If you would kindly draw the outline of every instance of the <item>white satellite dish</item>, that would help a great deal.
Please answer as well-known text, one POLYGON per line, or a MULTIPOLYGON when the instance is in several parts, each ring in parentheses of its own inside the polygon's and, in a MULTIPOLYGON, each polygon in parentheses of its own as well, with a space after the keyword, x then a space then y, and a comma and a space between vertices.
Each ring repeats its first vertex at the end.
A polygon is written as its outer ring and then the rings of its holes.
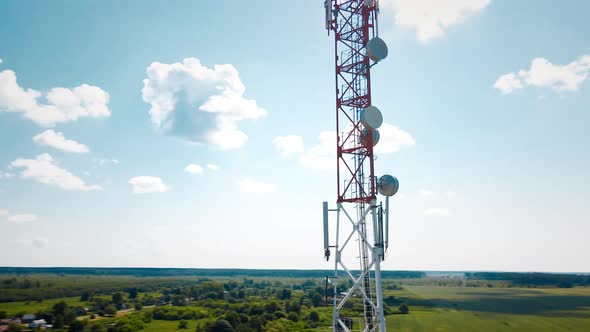
MULTIPOLYGON (((362 145, 365 145, 366 144, 370 134, 369 133, 369 129, 365 128, 364 128, 360 137, 360 141, 362 145)), ((373 146, 374 146, 378 143, 380 138, 380 134, 378 130, 374 129, 376 130, 373 130, 373 146)))
POLYGON ((388 54, 388 50, 387 46, 383 40, 378 37, 375 37, 368 42, 366 46, 367 54, 372 61, 378 62, 386 58, 388 54))
POLYGON ((383 118, 381 113, 378 108, 373 106, 369 106, 360 112, 360 121, 365 127, 373 129, 377 129, 381 126, 383 122, 383 118))
POLYGON ((392 196, 396 194, 399 188, 399 182, 396 177, 389 175, 384 175, 379 178, 377 186, 378 186, 379 193, 385 196, 392 196))

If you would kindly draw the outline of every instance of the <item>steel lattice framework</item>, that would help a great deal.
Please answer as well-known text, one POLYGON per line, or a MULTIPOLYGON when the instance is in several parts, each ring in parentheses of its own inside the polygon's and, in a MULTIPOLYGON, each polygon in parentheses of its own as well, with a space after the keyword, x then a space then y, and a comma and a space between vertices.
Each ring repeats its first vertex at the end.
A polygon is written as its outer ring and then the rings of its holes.
MULTIPOLYGON (((367 43, 377 35, 377 24, 378 4, 376 0, 326 0, 326 28, 335 33, 336 105, 337 157, 337 209, 329 211, 337 211, 336 244, 328 247, 335 248, 335 271, 331 280, 333 287, 333 332, 350 331, 352 327, 340 313, 344 306, 355 294, 359 294, 363 301, 362 326, 364 331, 385 331, 380 271, 380 263, 384 256, 384 248, 382 227, 378 226, 378 217, 382 212, 381 207, 376 204, 376 179, 374 171, 373 129, 364 127, 360 118, 361 111, 371 105, 371 81, 370 77, 371 61, 366 52, 367 43), (351 250, 351 240, 356 234, 358 241, 359 270, 349 269, 342 256, 345 249, 351 250), (339 274, 352 281, 352 287, 342 293, 338 292, 339 274), (343 231, 345 225, 350 227, 350 232, 343 231), (350 213, 346 210, 354 209, 356 213, 350 213)), ((324 211, 327 220, 327 202, 324 211)), ((326 248, 326 258, 330 257, 326 248)))
POLYGON ((332 28, 335 33, 336 91, 337 154, 338 160, 337 179, 338 195, 337 202, 361 202, 368 203, 376 197, 372 135, 367 135, 369 139, 362 140, 363 128, 359 118, 359 111, 371 105, 370 60, 365 51, 365 47, 368 41, 376 35, 375 31, 377 14, 375 1, 354 0, 346 1, 333 0, 335 17, 332 22, 332 28))

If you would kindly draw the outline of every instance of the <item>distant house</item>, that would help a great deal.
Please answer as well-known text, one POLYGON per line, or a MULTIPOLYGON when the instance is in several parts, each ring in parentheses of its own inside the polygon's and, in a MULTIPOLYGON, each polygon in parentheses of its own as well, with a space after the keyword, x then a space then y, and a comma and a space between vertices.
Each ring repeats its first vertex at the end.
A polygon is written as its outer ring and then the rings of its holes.
POLYGON ((35 320, 36 318, 37 317, 33 314, 24 314, 21 319, 23 323, 29 323, 35 320))
POLYGON ((30 323, 28 327, 31 328, 41 328, 46 326, 47 324, 47 322, 43 319, 39 319, 41 320, 35 320, 30 323))

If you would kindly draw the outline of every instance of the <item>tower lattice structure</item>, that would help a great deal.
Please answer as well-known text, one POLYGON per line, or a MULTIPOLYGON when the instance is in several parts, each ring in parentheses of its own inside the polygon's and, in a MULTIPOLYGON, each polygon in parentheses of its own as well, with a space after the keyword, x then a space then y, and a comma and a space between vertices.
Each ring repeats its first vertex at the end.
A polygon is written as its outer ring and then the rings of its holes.
POLYGON ((335 259, 334 276, 330 278, 333 289, 333 331, 352 331, 356 320, 361 331, 385 331, 381 283, 380 263, 384 256, 383 236, 378 229, 378 217, 382 211, 376 202, 377 186, 374 168, 373 129, 362 125, 361 112, 371 105, 371 60, 367 54, 366 46, 371 39, 377 36, 378 3, 374 0, 327 0, 325 4, 326 10, 326 29, 334 33, 335 49, 337 157, 337 209, 330 211, 337 211, 336 244, 330 247, 335 249, 335 259), (355 295, 362 300, 363 310, 358 316, 351 315, 344 305, 352 301, 355 295), (349 268, 346 252, 355 251, 358 268, 349 268), (351 281, 352 286, 343 291, 343 285, 348 285, 342 279, 351 281), (358 248, 352 248, 355 236, 358 243, 358 248), (345 230, 345 226, 349 226, 349 231, 345 230))

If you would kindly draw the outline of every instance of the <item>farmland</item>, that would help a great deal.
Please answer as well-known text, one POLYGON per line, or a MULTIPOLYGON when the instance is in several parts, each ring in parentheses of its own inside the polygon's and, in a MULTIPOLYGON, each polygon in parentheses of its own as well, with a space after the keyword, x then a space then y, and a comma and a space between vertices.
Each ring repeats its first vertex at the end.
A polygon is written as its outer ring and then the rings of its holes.
POLYGON ((394 315, 388 317, 388 327, 395 331, 588 331, 590 327, 590 288, 570 288, 566 289, 556 288, 489 288, 434 286, 404 286, 403 291, 393 291, 388 294, 398 296, 409 304, 411 311, 409 315, 394 315))
MULTIPOLYGON (((32 270, 30 274, 0 274, 1 290, 0 315, 7 318, 20 317, 25 314, 35 314, 58 326, 53 330, 62 331, 215 331, 214 325, 220 322, 231 325, 233 331, 330 331, 331 307, 324 302, 323 281, 316 271, 309 274, 271 271, 265 276, 263 271, 253 272, 257 276, 237 275, 225 271, 209 278, 204 270, 192 276, 188 273, 156 275, 144 271, 142 275, 100 274, 50 274, 32 270)), ((384 281, 384 300, 388 329, 394 331, 590 331, 590 287, 584 285, 587 279, 560 275, 508 276, 504 279, 492 276, 487 280, 485 275, 466 278, 460 276, 434 277, 418 273, 391 273, 384 281), (400 309, 404 304, 410 309, 407 314, 400 309), (521 284, 525 279, 531 284, 521 284)), ((356 331, 361 326, 358 314, 362 304, 358 297, 353 297, 341 312, 343 316, 354 318, 356 331)))

